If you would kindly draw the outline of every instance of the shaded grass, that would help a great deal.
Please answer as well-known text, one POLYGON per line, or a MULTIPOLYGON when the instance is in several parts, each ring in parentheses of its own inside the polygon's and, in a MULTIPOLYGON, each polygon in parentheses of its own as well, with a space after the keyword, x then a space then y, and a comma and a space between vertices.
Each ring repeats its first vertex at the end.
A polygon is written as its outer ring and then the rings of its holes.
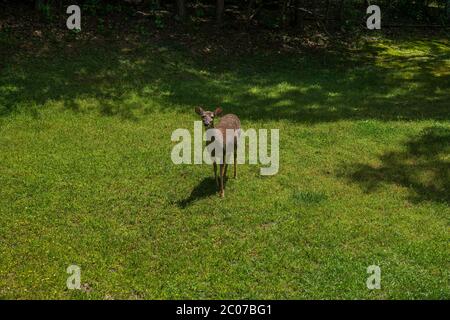
POLYGON ((315 204, 320 203, 326 200, 327 196, 323 193, 319 192, 305 191, 298 191, 293 193, 293 198, 296 203, 300 205, 305 204, 315 204))
POLYGON ((344 172, 354 171, 350 174, 351 179, 363 185, 368 192, 370 192, 377 188, 382 182, 389 182, 406 187, 412 190, 412 200, 417 201, 430 200, 450 204, 450 161, 449 157, 450 153, 450 130, 445 127, 428 127, 416 137, 414 137, 405 143, 407 150, 387 152, 381 156, 381 164, 372 165, 364 164, 352 164, 352 168, 346 168, 344 172))
POLYGON ((449 298, 448 191, 449 69, 449 45, 446 39, 408 40, 378 40, 351 54, 325 54, 299 56, 239 57, 228 61, 196 59, 183 50, 171 48, 107 46, 103 48, 80 47, 74 52, 58 51, 51 57, 13 57, 0 76, 0 296, 4 298, 329 298, 449 298), (228 180, 225 200, 216 196, 211 166, 176 166, 170 160, 172 130, 181 127, 192 129, 195 105, 217 106, 241 116, 243 128, 280 128, 280 173, 271 177, 260 177, 258 166, 242 165, 238 167, 239 180, 228 180), (65 270, 71 263, 81 266, 84 291, 67 291, 65 270), (382 268, 382 290, 372 292, 366 288, 366 268, 374 263, 382 268))

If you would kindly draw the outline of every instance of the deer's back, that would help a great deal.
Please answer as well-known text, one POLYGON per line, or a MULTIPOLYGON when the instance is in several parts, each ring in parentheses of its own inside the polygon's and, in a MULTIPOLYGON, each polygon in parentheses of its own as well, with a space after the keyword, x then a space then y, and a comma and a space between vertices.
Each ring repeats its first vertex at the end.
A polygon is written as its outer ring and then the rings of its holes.
POLYGON ((235 131, 235 137, 239 135, 240 124, 240 120, 239 119, 236 115, 232 114, 228 114, 220 118, 220 122, 215 126, 215 128, 220 130, 222 134, 224 144, 224 147, 229 140, 230 142, 235 139, 227 140, 227 138, 226 129, 234 129, 235 131))
POLYGON ((235 130, 240 128, 240 121, 238 117, 236 115, 232 114, 228 114, 222 117, 221 118, 219 123, 216 127, 216 128, 224 131, 224 130, 229 129, 235 129, 235 130))

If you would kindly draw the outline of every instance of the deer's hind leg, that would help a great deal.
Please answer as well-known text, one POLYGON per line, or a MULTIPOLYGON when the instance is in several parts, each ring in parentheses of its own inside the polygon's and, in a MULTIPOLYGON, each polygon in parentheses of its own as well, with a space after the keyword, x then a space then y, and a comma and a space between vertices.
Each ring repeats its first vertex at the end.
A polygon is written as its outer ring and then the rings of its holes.
POLYGON ((233 154, 234 160, 233 164, 234 168, 234 172, 233 176, 236 180, 237 176, 237 140, 235 137, 234 152, 233 154))
POLYGON ((225 164, 220 164, 220 191, 219 195, 220 197, 224 197, 224 172, 225 164))
POLYGON ((213 164, 214 176, 214 177, 217 187, 219 187, 219 181, 217 175, 217 164, 214 160, 213 164))

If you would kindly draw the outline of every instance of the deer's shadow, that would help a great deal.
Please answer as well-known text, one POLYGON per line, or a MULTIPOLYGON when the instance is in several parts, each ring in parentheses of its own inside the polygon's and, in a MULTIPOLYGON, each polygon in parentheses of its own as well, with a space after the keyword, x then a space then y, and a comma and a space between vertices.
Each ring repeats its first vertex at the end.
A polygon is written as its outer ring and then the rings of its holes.
MULTIPOLYGON (((187 198, 178 201, 177 204, 180 208, 185 208, 190 205, 194 202, 207 197, 218 194, 218 188, 214 177, 206 177, 196 185, 187 198)), ((224 180, 224 189, 228 180, 226 177, 224 180)))

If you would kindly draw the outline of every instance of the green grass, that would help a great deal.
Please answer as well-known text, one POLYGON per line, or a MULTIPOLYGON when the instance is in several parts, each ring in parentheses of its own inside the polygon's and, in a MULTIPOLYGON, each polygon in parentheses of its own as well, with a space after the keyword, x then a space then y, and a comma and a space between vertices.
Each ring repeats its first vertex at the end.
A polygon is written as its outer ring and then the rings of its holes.
POLYGON ((300 205, 305 204, 314 204, 322 202, 327 199, 326 195, 323 193, 312 192, 308 191, 304 192, 300 191, 301 192, 294 192, 293 197, 295 202, 300 205))
POLYGON ((355 299, 410 298, 449 299, 450 129, 450 41, 431 37, 427 39, 375 40, 356 52, 223 58, 195 58, 181 48, 149 46, 131 47, 108 44, 102 48, 86 44, 71 51, 59 48, 47 56, 11 56, 5 61, 0 77, 0 298, 158 299, 171 298, 240 298, 273 299, 336 298, 355 299), (195 105, 212 108, 218 105, 240 116, 244 128, 280 128, 280 171, 276 176, 260 177, 258 165, 239 165, 237 180, 229 178, 224 199, 217 197, 210 165, 174 165, 170 158, 172 130, 193 127, 195 105), (66 268, 73 263, 81 267, 82 283, 90 290, 74 291, 66 289, 66 268), (382 271, 382 290, 366 289, 367 266, 378 264, 382 271))

